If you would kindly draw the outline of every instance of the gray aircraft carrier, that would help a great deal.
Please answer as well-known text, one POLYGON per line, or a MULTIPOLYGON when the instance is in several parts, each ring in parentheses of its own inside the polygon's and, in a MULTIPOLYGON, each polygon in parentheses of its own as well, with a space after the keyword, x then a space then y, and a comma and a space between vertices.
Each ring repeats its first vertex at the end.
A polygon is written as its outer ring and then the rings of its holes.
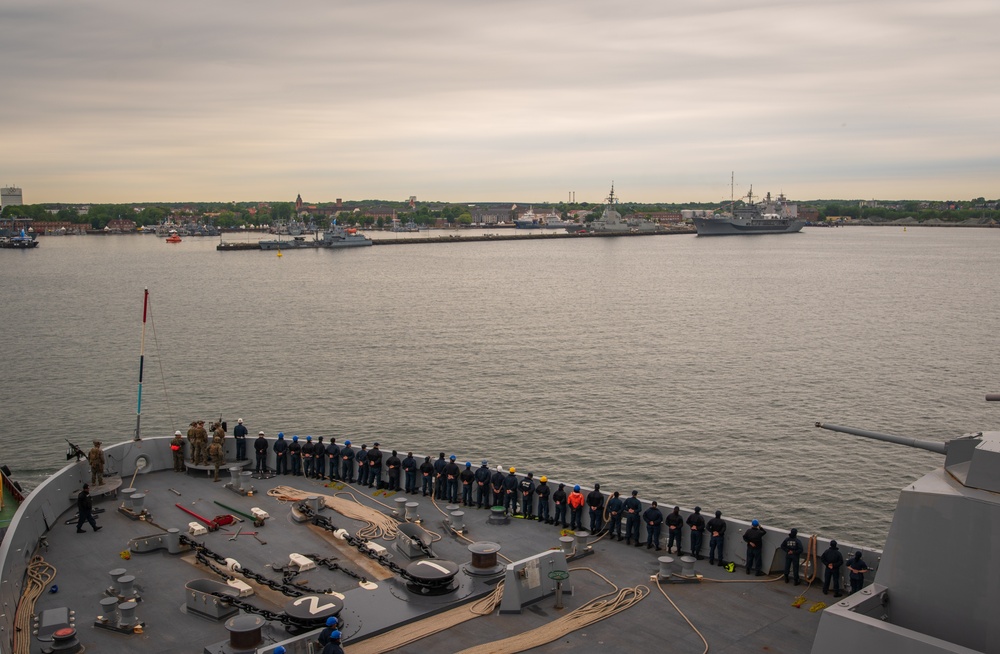
MULTIPOLYGON (((764 524, 763 577, 744 572, 746 521, 729 516, 723 560, 733 566, 709 565, 707 537, 700 559, 666 551, 666 533, 661 538, 662 551, 636 547, 606 536, 504 515, 501 510, 450 505, 431 497, 290 476, 254 475, 247 461, 235 461, 235 442, 227 437, 228 475, 216 484, 204 467, 173 472, 168 438, 123 442, 105 449, 113 475, 93 491, 101 532, 76 533, 76 495, 91 475, 86 461, 72 462, 31 492, 17 513, 0 548, 4 572, 0 588, 0 653, 112 651, 238 653, 272 654, 279 645, 296 654, 321 651, 315 640, 331 616, 339 623, 346 652, 557 652, 638 651, 652 646, 674 652, 997 652, 1000 636, 992 616, 1000 585, 993 545, 1000 536, 1000 431, 931 444, 902 441, 946 454, 945 466, 904 489, 884 553, 841 543, 845 558, 859 548, 872 570, 862 591, 839 598, 821 593, 817 558, 830 542, 803 534, 803 585, 784 582, 781 546, 789 527, 764 524), (949 543, 969 556, 947 556, 949 543)), ((687 528, 682 552, 691 554, 687 528)))

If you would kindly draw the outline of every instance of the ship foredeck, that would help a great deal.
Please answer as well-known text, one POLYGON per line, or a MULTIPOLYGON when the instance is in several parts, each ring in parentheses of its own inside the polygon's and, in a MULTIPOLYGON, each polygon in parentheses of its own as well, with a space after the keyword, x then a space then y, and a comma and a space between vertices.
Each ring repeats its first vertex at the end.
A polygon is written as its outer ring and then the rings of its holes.
MULTIPOLYGON (((282 476, 249 480, 255 491, 249 498, 230 491, 201 472, 190 474, 160 471, 139 475, 133 486, 142 494, 149 520, 133 520, 117 510, 123 497, 95 497, 95 506, 106 510, 98 516, 101 532, 75 533, 74 508, 60 516, 46 537, 48 548, 39 553, 56 568, 58 592, 43 592, 38 599, 34 613, 65 607, 74 612, 79 638, 88 651, 142 650, 148 652, 198 651, 229 639, 223 624, 186 611, 187 583, 197 579, 223 580, 190 553, 171 554, 164 550, 127 554, 130 541, 176 528, 185 533, 195 518, 176 507, 176 503, 207 518, 235 513, 216 501, 245 514, 258 506, 271 516, 257 528, 248 519, 191 539, 263 576, 280 581, 283 576, 272 567, 286 564, 292 552, 331 558, 378 588, 366 589, 347 573, 317 567, 289 581, 311 589, 331 590, 343 595, 344 644, 348 652, 451 652, 498 641, 543 627, 556 636, 538 652, 622 650, 670 642, 672 652, 702 652, 702 635, 714 652, 808 652, 822 612, 808 610, 824 597, 816 586, 784 584, 779 574, 764 577, 746 576, 741 566, 743 545, 738 532, 729 535, 725 559, 738 561, 733 573, 702 560, 695 564, 698 583, 655 583, 662 553, 595 536, 571 558, 562 609, 555 609, 555 597, 547 596, 519 612, 452 620, 444 610, 482 598, 500 577, 463 586, 457 593, 429 601, 410 597, 404 585, 388 570, 323 530, 292 519, 292 503, 268 495, 266 491, 281 486, 362 503, 389 515, 400 496, 417 503, 422 527, 433 535, 432 551, 437 558, 465 565, 470 561, 469 543, 483 541, 500 544, 501 565, 560 547, 560 528, 517 518, 504 525, 488 524, 489 511, 464 507, 466 532, 462 538, 445 525, 446 506, 422 495, 389 495, 349 485, 342 490, 302 477, 282 476), (116 575, 133 575, 141 598, 135 614, 144 625, 141 634, 125 635, 94 626, 116 575), (632 588, 643 598, 605 619, 564 634, 554 622, 601 595, 632 588), (436 631, 413 643, 404 644, 418 633, 436 631), (800 591, 805 601, 795 606, 800 591)), ((291 598, 254 583, 257 593, 244 601, 277 613, 291 598)), ((291 636, 275 621, 264 627, 262 653, 291 636)), ((334 523, 354 534, 366 524, 340 515, 328 508, 323 513, 334 523)), ((403 568, 411 561, 397 550, 395 541, 373 538, 403 568)), ((43 644, 32 638, 32 652, 40 652, 43 644)), ((544 638, 535 633, 521 638, 544 638)))

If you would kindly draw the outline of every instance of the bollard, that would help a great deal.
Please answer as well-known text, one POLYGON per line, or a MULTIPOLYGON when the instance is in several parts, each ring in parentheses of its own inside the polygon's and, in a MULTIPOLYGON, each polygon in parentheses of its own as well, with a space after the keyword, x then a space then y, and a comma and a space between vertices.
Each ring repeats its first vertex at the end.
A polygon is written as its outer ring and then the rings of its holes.
POLYGON ((122 496, 124 509, 132 510, 132 503, 131 498, 133 494, 137 492, 137 489, 131 487, 120 490, 119 492, 122 496))
POLYGON ((240 474, 242 471, 242 467, 238 466, 232 466, 228 468, 228 470, 231 476, 231 481, 230 483, 233 489, 238 490, 242 489, 241 482, 241 478, 240 474))
POLYGON ((410 521, 415 521, 419 519, 418 509, 419 507, 419 503, 415 501, 405 502, 405 520, 410 521))
POLYGON ((464 532, 465 528, 464 521, 464 511, 459 510, 451 511, 452 523, 452 527, 457 531, 464 532))
POLYGON ((137 514, 143 513, 144 508, 144 503, 145 493, 133 493, 131 499, 132 511, 137 514))
POLYGON ((135 590, 134 585, 135 579, 134 575, 125 575, 117 579, 118 587, 118 596, 124 598, 131 598, 135 596, 135 590))
POLYGON ((402 497, 398 497, 394 499, 395 504, 395 508, 393 511, 394 516, 401 520, 404 519, 405 513, 405 507, 409 502, 408 498, 402 497))
POLYGON ((101 599, 101 612, 98 619, 103 621, 104 623, 117 624, 118 616, 117 609, 118 603, 118 599, 114 597, 106 597, 101 599))
POLYGON ((180 530, 176 528, 169 528, 166 535, 163 538, 165 544, 169 553, 174 554, 179 553, 182 549, 180 541, 180 530))
POLYGON ((243 472, 241 468, 240 477, 240 489, 244 494, 248 493, 252 491, 252 487, 250 481, 253 473, 250 471, 244 471, 243 472))
POLYGON ((681 575, 687 577, 691 577, 695 576, 695 570, 694 570, 696 558, 692 556, 680 556, 681 564, 681 575))
POLYGON ((119 594, 117 580, 128 572, 125 568, 117 568, 108 572, 111 580, 111 584, 109 587, 108 591, 113 594, 119 594))
POLYGON ((587 541, 590 535, 590 533, 586 531, 576 531, 574 534, 577 540, 577 551, 582 552, 586 550, 587 546, 587 541))
POLYGON ((306 499, 308 506, 316 513, 320 512, 324 505, 320 498, 317 496, 308 496, 306 499))
POLYGON ((673 557, 669 556, 658 557, 659 566, 659 571, 658 575, 660 579, 668 578, 672 573, 674 561, 673 557))
POLYGON ((559 540, 560 540, 562 551, 567 557, 573 554, 575 550, 574 545, 576 541, 575 537, 569 536, 561 536, 559 540))
POLYGON ((135 612, 137 605, 135 601, 127 601, 118 605, 118 610, 120 618, 119 623, 121 626, 126 627, 132 626, 136 621, 135 612))

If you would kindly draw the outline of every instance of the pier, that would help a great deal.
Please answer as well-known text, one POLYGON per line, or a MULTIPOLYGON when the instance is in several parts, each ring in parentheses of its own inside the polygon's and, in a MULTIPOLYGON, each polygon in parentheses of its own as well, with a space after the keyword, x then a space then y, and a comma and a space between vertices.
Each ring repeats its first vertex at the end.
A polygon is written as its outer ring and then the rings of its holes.
MULTIPOLYGON (((512 234, 444 234, 433 237, 408 237, 372 239, 372 246, 394 245, 461 243, 495 241, 521 241, 592 238, 644 237, 686 234, 696 234, 693 228, 678 229, 650 232, 615 233, 611 232, 580 232, 512 234)), ((220 251, 260 250, 258 243, 241 242, 219 243, 216 249, 220 251)), ((288 250, 305 249, 301 246, 290 246, 288 250)), ((317 247, 310 244, 308 247, 317 247)))

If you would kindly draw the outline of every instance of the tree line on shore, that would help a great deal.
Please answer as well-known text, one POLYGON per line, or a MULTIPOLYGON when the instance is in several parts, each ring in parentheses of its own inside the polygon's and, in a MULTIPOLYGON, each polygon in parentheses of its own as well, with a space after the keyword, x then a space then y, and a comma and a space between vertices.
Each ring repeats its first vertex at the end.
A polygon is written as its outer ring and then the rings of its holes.
MULTIPOLYGON (((85 214, 76 206, 45 204, 6 206, 2 214, 3 218, 24 217, 40 222, 67 222, 101 230, 114 220, 129 220, 140 226, 157 225, 172 217, 190 221, 207 222, 222 228, 233 228, 252 224, 259 225, 288 220, 295 216, 295 205, 290 202, 259 203, 255 202, 227 203, 88 204, 85 214)), ((913 218, 920 222, 935 220, 958 223, 970 219, 990 219, 1000 222, 1000 201, 989 201, 981 197, 972 200, 943 202, 901 201, 878 203, 836 200, 820 200, 795 203, 801 208, 809 206, 818 210, 820 218, 836 217, 889 222, 902 218, 913 218)), ((368 211, 393 209, 399 219, 421 225, 435 225, 439 220, 452 224, 471 224, 473 220, 469 203, 424 202, 414 209, 406 202, 364 200, 349 203, 350 211, 340 213, 340 223, 382 228, 388 221, 382 216, 373 216, 368 211)), ((624 203, 616 207, 621 214, 680 211, 684 209, 727 209, 729 203, 653 203, 624 203)), ((586 219, 599 217, 603 205, 584 202, 534 204, 536 213, 553 211, 565 219, 574 211, 590 211, 586 219)), ((316 204, 314 220, 321 226, 328 224, 327 216, 335 211, 335 204, 316 204)))

